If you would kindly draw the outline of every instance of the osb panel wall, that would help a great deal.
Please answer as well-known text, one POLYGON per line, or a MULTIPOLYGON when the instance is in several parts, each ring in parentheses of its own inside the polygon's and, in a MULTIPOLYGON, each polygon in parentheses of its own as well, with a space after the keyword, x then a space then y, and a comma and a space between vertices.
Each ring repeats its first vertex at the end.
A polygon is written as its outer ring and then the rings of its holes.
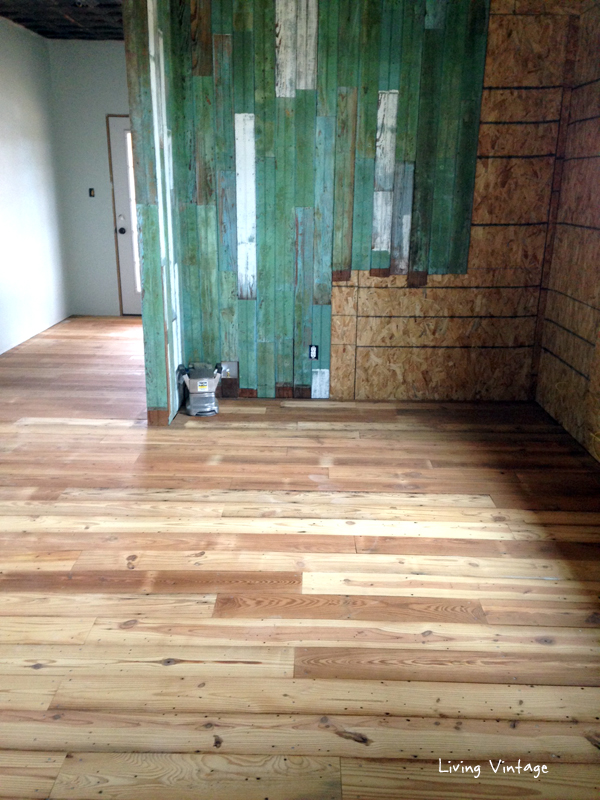
POLYGON ((539 402, 600 460, 600 360, 599 332, 600 328, 600 2, 596 4, 581 16, 578 53, 573 75, 573 89, 570 100, 570 115, 565 144, 564 164, 557 215, 557 224, 550 271, 544 282, 542 296, 545 307, 537 398, 539 402))
POLYGON ((332 303, 331 393, 337 399, 525 400, 530 394, 540 286, 545 252, 563 97, 564 69, 568 57, 570 21, 586 7, 586 1, 492 0, 482 110, 468 275, 429 276, 426 288, 407 288, 404 275, 377 279, 364 272, 353 271, 349 282, 334 285, 332 303))

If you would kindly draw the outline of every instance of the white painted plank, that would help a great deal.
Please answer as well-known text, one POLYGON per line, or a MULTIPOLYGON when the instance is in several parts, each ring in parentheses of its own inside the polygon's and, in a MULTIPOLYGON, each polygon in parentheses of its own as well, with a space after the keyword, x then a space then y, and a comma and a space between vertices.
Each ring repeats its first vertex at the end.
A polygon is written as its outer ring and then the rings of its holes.
POLYGON ((317 41, 318 0, 298 0, 297 11, 297 90, 316 90, 317 41))
POLYGON ((392 191, 394 187, 394 171, 396 136, 397 120, 398 91, 379 92, 378 104, 375 173, 375 191, 392 191))
POLYGON ((255 121, 254 114, 235 114, 236 199, 237 207, 237 244, 238 266, 238 298, 243 299, 255 299, 257 278, 256 259, 256 180, 255 157, 255 121))
POLYGON ((311 399, 329 399, 330 383, 330 369, 316 369, 312 371, 311 399))
POLYGON ((295 97, 296 89, 297 66, 296 62, 297 30, 297 0, 276 0, 276 97, 295 97))
POLYGON ((390 251, 391 247, 392 212, 393 200, 393 192, 389 191, 374 191, 373 214, 373 224, 372 247, 372 251, 390 251))

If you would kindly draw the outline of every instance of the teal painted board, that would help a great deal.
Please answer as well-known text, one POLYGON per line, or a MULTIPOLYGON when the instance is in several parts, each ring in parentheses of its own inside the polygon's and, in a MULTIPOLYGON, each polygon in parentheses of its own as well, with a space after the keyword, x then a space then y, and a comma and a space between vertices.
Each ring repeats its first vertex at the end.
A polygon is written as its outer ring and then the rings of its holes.
POLYGON ((317 115, 323 117, 335 117, 337 110, 337 80, 339 0, 329 0, 325 2, 321 0, 318 10, 318 41, 317 64, 317 115))
POLYGON ((488 27, 489 0, 474 0, 470 4, 467 25, 464 64, 461 91, 461 116, 462 122, 457 155, 455 197, 453 213, 453 238, 448 267, 450 273, 465 273, 467 269, 475 176, 477 146, 488 27))
POLYGON ((334 117, 317 117, 316 123, 315 170, 315 210, 314 225, 315 233, 314 256, 314 285, 313 302, 319 306, 331 303, 332 272, 333 230, 335 164, 334 160, 336 121, 334 117))
POLYGON ((236 179, 235 172, 218 170, 217 175, 218 239, 219 269, 223 271, 233 271, 237 273, 236 196, 236 179))
POLYGON ((198 253, 200 288, 200 302, 202 330, 201 360, 211 363, 216 363, 220 358, 219 307, 219 279, 217 245, 217 212, 216 205, 197 206, 198 230, 198 253))
POLYGON ((215 187, 214 122, 214 83, 212 77, 193 77, 194 89, 196 129, 196 153, 197 201, 199 205, 206 205, 214 201, 215 187))
POLYGON ((316 90, 296 90, 296 169, 295 200, 296 207, 313 207, 315 202, 315 137, 316 115, 316 90))
POLYGON ((256 116, 255 128, 257 157, 274 157, 275 73, 275 26, 274 3, 263 0, 256 0, 254 14, 254 112, 256 116))
POLYGON ((443 30, 445 25, 447 9, 448 5, 455 5, 464 4, 466 0, 459 0, 449 4, 447 0, 426 0, 425 30, 443 30))
POLYGON ((256 315, 257 300, 238 300, 239 338, 239 381, 240 389, 257 389, 257 365, 256 352, 257 348, 256 315))
POLYGON ((422 47, 423 43, 425 7, 424 0, 415 0, 404 3, 403 18, 400 73, 396 151, 396 161, 414 163, 416 158, 416 152, 422 61, 422 47))
POLYGON ((392 274, 404 274, 408 272, 414 184, 414 164, 408 163, 396 163, 395 168, 394 191, 392 215, 392 228, 390 270, 392 274))
POLYGON ((357 99, 357 88, 340 88, 338 90, 338 107, 336 132, 334 205, 334 227, 332 269, 338 271, 351 269, 352 257, 352 231, 354 187, 357 99))
POLYGON ((402 57, 402 49, 404 14, 404 8, 405 4, 410 4, 413 0, 391 0, 391 18, 392 44, 389 57, 388 90, 399 91, 402 57))
POLYGON ((356 149, 357 157, 370 158, 375 158, 376 123, 378 96, 378 81, 379 47, 381 20, 381 0, 363 0, 361 20, 360 45, 360 71, 357 116, 357 140, 356 149))
POLYGON ((371 256, 371 269, 376 276, 381 271, 386 271, 390 269, 390 252, 382 250, 373 250, 371 256))
POLYGON ((296 243, 294 333, 294 387, 310 386, 312 381, 312 364, 309 358, 309 348, 312 342, 312 309, 313 275, 314 219, 314 208, 296 208, 296 243))
POLYGON ((312 370, 330 369, 331 329, 331 305, 313 305, 312 310, 312 343, 318 346, 319 359, 312 361, 312 370))
POLYGON ((254 56, 253 33, 247 29, 233 32, 233 73, 234 95, 234 110, 236 114, 243 113, 254 113, 254 56))
POLYGON ((374 158, 365 158, 357 157, 355 169, 355 184, 353 218, 352 259, 352 269, 359 270, 371 270, 371 252, 373 224, 373 198, 375 163, 374 158))
POLYGON ((358 88, 358 72, 361 12, 361 4, 355 0, 339 0, 338 55, 338 72, 337 76, 338 88, 358 88))
POLYGON ((415 169, 415 188, 414 192, 409 271, 427 272, 429 261, 429 253, 435 172, 436 152, 439 123, 439 95, 443 58, 443 31, 438 29, 428 29, 424 31, 421 85, 417 141, 417 153, 415 169))
POLYGON ((468 12, 468 3, 450 3, 447 10, 444 38, 443 66, 439 100, 440 106, 440 119, 444 122, 439 126, 436 156, 428 270, 429 274, 443 274, 447 272, 452 234, 453 208, 456 172, 458 139, 460 128, 460 103, 456 99, 461 97, 461 81, 464 59, 465 37, 468 12))
POLYGON ((212 27, 213 33, 220 34, 231 34, 233 31, 233 0, 212 0, 212 27))
POLYGON ((180 270, 182 278, 183 310, 185 326, 184 331, 184 363, 200 360, 200 345, 202 338, 200 282, 198 259, 198 239, 197 208, 196 204, 187 204, 180 207, 180 227, 182 234, 182 241, 180 270))
POLYGON ((237 276, 235 272, 227 271, 220 271, 219 276, 219 296, 220 338, 219 361, 238 361, 238 322, 237 315, 238 309, 237 286, 237 276))
POLYGON ((194 76, 209 76, 213 74, 212 31, 211 8, 211 0, 191 0, 191 36, 192 70, 194 76))
POLYGON ((160 258, 158 206, 153 204, 137 204, 138 223, 143 234, 140 240, 140 259, 142 270, 142 314, 147 403, 149 408, 167 409, 169 405, 167 374, 167 364, 165 356, 167 343, 164 322, 164 291, 160 258))
POLYGON ((295 256, 295 108, 294 98, 278 97, 276 101, 276 120, 275 143, 276 160, 275 185, 276 200, 275 209, 276 240, 275 245, 275 325, 276 347, 276 383, 293 386, 294 286, 295 256))
POLYGON ((123 19, 126 38, 126 66, 129 96, 133 146, 136 201, 142 205, 156 203, 156 175, 153 128, 147 121, 152 108, 149 61, 147 7, 145 0, 130 0, 123 9, 123 19))
MULTIPOLYGON (((249 31, 253 30, 253 12, 254 0, 234 0, 233 5, 233 27, 234 31, 249 31)), ((258 4, 262 0, 257 0, 258 4)))
POLYGON ((257 334, 258 341, 257 354, 257 369, 258 395, 264 397, 275 397, 275 235, 273 221, 275 217, 275 158, 258 158, 256 166, 257 198, 257 334))
POLYGON ((218 34, 213 37, 214 45, 214 69, 215 163, 217 169, 224 170, 235 170, 233 82, 232 47, 232 36, 218 34))
POLYGON ((378 87, 379 91, 386 91, 390 88, 389 83, 389 77, 390 57, 391 51, 395 44, 395 39, 392 24, 392 6, 393 0, 381 0, 381 26, 379 52, 378 62, 379 70, 378 87))

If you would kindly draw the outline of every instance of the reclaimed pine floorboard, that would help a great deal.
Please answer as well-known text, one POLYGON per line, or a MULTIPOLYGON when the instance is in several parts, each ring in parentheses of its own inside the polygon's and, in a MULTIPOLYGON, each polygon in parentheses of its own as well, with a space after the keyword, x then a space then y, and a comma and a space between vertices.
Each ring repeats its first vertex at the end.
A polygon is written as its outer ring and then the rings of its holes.
POLYGON ((536 404, 369 403, 290 400, 223 400, 219 417, 202 420, 178 416, 170 428, 146 428, 141 326, 133 319, 70 318, 0 357, 0 797, 90 798, 248 800, 381 800, 483 796, 583 800, 598 796, 600 781, 600 466, 536 404), (441 773, 448 762, 482 768, 479 780, 470 772, 441 773), (524 765, 548 767, 537 779, 524 765), (503 771, 521 762, 522 772, 503 771))

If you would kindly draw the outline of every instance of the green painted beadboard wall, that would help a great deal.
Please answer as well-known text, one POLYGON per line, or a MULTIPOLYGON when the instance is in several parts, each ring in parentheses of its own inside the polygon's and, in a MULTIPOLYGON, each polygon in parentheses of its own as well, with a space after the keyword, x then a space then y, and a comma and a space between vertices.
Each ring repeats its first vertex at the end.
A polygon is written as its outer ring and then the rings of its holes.
MULTIPOLYGON (((126 24, 126 42, 132 71, 151 71, 146 39, 157 28, 156 63, 164 77, 164 129, 152 142, 148 127, 162 126, 151 86, 129 77, 138 101, 131 105, 140 182, 147 178, 158 183, 158 214, 168 215, 163 226, 167 238, 172 235, 171 258, 152 258, 147 240, 141 249, 148 256, 148 287, 162 281, 162 303, 150 298, 143 307, 154 356, 161 350, 155 339, 165 338, 171 374, 179 351, 183 361, 239 361, 241 393, 261 397, 328 397, 332 280, 345 280, 353 270, 368 270, 374 276, 408 274, 409 285, 423 285, 427 275, 466 272, 489 7, 488 0, 155 0, 130 0, 126 24), (143 26, 135 17, 150 9, 150 25, 143 26), (309 346, 318 345, 318 359, 309 360, 309 346), (167 180, 172 151, 172 188, 167 180)), ((163 407, 157 390, 148 406, 163 407)), ((142 202, 139 217, 146 220, 150 208, 142 202)), ((142 186, 137 199, 149 196, 142 186)))

